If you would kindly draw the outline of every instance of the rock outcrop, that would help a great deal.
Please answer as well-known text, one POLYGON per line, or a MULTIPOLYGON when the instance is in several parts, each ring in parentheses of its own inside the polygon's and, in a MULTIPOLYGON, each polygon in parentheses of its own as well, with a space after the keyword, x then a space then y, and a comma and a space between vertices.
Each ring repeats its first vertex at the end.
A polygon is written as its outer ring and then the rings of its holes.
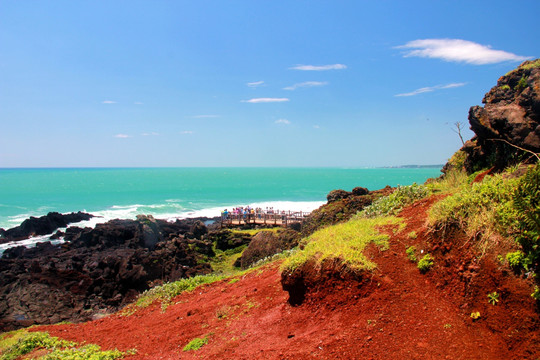
POLYGON ((203 259, 214 254, 211 242, 200 239, 208 231, 202 222, 196 219, 181 220, 171 223, 148 216, 140 216, 135 220, 115 220, 89 228, 68 228, 64 236, 66 242, 60 245, 53 245, 49 242, 39 244, 33 248, 16 247, 6 250, 0 260, 0 331, 35 324, 47 324, 65 320, 74 321, 88 320, 97 314, 112 312, 133 301, 138 294, 153 285, 182 278, 211 272, 211 266, 203 259))
POLYGON ((26 239, 32 236, 41 235, 46 235, 51 234, 58 229, 66 227, 70 224, 92 219, 93 215, 81 212, 65 214, 61 214, 57 212, 49 212, 47 215, 39 217, 31 217, 23 222, 21 225, 7 230, 0 229, 0 243, 15 241, 26 239))
MULTIPOLYGON (((524 62, 518 68, 499 78, 497 85, 488 92, 482 101, 486 105, 471 107, 469 111, 469 120, 471 129, 476 134, 473 138, 465 143, 461 150, 466 154, 463 164, 467 172, 471 173, 483 168, 492 168, 497 171, 519 162, 536 161, 535 153, 540 153, 540 59, 524 62)), ((452 166, 462 166, 451 162, 444 167, 446 171, 452 166)))

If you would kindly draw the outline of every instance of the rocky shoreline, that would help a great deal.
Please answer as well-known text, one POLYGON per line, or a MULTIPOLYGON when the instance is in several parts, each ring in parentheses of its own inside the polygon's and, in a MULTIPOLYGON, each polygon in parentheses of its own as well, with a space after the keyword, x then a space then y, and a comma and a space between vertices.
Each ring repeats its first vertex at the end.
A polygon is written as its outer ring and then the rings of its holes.
MULTIPOLYGON (((135 220, 114 220, 98 225, 94 228, 68 227, 64 233, 57 232, 52 238, 63 237, 65 243, 54 245, 49 242, 38 243, 35 247, 14 246, 6 250, 0 260, 0 330, 7 330, 29 325, 55 323, 61 321, 84 321, 105 313, 113 312, 135 299, 138 294, 155 284, 210 272, 211 266, 202 260, 205 256, 213 256, 212 242, 200 240, 209 232, 205 222, 217 219, 201 218, 178 220, 172 223, 142 215, 135 220)), ((64 222, 68 220, 88 219, 89 214, 79 213, 63 215, 54 213, 42 218, 27 219, 21 226, 2 232, 3 239, 9 241, 24 239, 31 235, 45 235, 43 228, 54 231, 59 227, 65 227, 64 222), (46 225, 41 228, 35 224, 46 225)))
POLYGON ((312 213, 301 225, 273 232, 265 232, 254 235, 220 228, 219 218, 191 218, 170 222, 139 214, 136 220, 114 220, 96 225, 93 229, 69 226, 64 232, 56 230, 66 226, 65 222, 75 223, 92 215, 82 213, 62 214, 52 213, 40 218, 27 219, 21 226, 1 232, 1 239, 9 241, 19 240, 48 231, 52 239, 62 239, 63 243, 54 245, 50 241, 37 243, 35 247, 16 246, 6 249, 0 260, 0 332, 36 324, 50 324, 65 321, 78 322, 90 320, 116 311, 135 300, 140 293, 156 285, 182 278, 213 272, 211 262, 217 252, 247 247, 234 265, 245 269, 260 260, 272 255, 297 246, 300 238, 322 226, 345 220, 370 203, 377 197, 393 191, 388 187, 382 190, 371 192, 363 188, 357 188, 351 192, 336 190, 327 195, 328 203, 312 213))

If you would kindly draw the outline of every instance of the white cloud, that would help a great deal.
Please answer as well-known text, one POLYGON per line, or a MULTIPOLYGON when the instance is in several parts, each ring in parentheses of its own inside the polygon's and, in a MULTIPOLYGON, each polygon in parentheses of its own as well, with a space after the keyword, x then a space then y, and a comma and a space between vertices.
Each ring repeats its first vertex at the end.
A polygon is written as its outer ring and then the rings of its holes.
POLYGON ((289 125, 292 123, 289 120, 285 119, 279 119, 275 121, 276 124, 280 124, 289 125))
POLYGON ((254 82, 250 82, 246 84, 249 87, 255 88, 256 87, 264 86, 264 81, 258 81, 254 82))
POLYGON ((143 133, 140 135, 145 136, 159 136, 159 133, 155 132, 151 132, 149 133, 143 133))
POLYGON ((125 134, 117 134, 113 136, 116 138, 129 138, 132 136, 125 134))
POLYGON ((144 103, 142 102, 134 102, 135 105, 141 105, 144 103))
POLYGON ((442 85, 438 85, 430 87, 426 87, 420 88, 408 93, 404 93, 395 95, 397 97, 405 97, 417 95, 422 93, 431 92, 442 89, 446 89, 460 87, 466 85, 466 83, 449 83, 451 84, 442 85))
POLYGON ((318 129, 320 129, 320 126, 318 125, 314 125, 313 128, 318 129))
POLYGON ((219 115, 194 115, 196 116, 192 116, 192 118, 217 118, 221 116, 219 115))
POLYGON ((346 69, 347 67, 346 65, 342 64, 332 64, 328 65, 322 65, 318 66, 314 65, 299 65, 289 68, 294 70, 311 71, 318 71, 333 70, 337 70, 346 69))
POLYGON ((106 100, 101 102, 103 103, 101 104, 115 104, 118 102, 110 100, 106 100))
POLYGON ((328 82, 312 81, 305 81, 307 82, 298 83, 294 84, 294 85, 283 88, 285 90, 296 90, 297 88, 312 87, 324 86, 328 84, 328 82))
POLYGON ((194 131, 187 130, 185 131, 180 132, 180 134, 187 135, 195 134, 194 133, 194 131))
POLYGON ((436 58, 451 62, 462 62, 477 65, 492 64, 507 61, 523 61, 531 58, 529 57, 521 56, 501 50, 495 50, 488 46, 465 40, 457 39, 421 39, 408 42, 404 45, 395 47, 401 49, 408 49, 403 57, 419 57, 436 58))
POLYGON ((253 103, 263 103, 282 102, 286 102, 290 100, 287 98, 254 98, 252 99, 246 100, 242 100, 242 102, 253 103))

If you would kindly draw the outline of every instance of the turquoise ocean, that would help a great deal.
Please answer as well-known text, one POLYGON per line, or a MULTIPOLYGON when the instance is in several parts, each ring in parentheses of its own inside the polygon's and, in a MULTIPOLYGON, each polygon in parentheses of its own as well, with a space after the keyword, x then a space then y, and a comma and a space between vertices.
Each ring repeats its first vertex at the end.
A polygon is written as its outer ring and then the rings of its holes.
POLYGON ((41 216, 53 211, 64 213, 80 211, 88 212, 100 217, 82 225, 89 226, 116 218, 134 218, 138 214, 150 214, 157 218, 170 219, 203 216, 219 216, 222 209, 236 206, 269 207, 281 210, 295 210, 310 211, 325 203, 327 193, 334 189, 352 190, 356 186, 366 187, 372 191, 386 186, 409 185, 413 183, 423 183, 427 178, 440 176, 440 168, 361 168, 357 169, 339 168, 77 168, 41 169, 0 169, 0 227, 6 229, 19 225, 23 220, 31 216, 41 216))

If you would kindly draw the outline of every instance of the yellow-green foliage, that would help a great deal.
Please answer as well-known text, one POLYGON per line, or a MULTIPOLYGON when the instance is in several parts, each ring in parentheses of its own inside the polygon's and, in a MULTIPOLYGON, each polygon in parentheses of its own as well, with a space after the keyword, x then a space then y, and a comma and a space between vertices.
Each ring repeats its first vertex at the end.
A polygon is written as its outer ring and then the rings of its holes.
POLYGON ((450 192, 454 192, 456 191, 466 184, 468 184, 468 177, 466 172, 462 169, 457 169, 457 168, 448 171, 443 177, 426 185, 429 190, 433 192, 441 192, 445 193, 450 192))
POLYGON ((19 331, 8 333, 3 335, 0 341, 0 360, 9 360, 16 359, 37 349, 46 349, 51 351, 47 354, 42 356, 38 359, 49 360, 111 360, 121 358, 128 354, 117 350, 102 351, 98 345, 91 344, 78 348, 76 343, 52 337, 48 334, 43 332, 29 332, 26 330, 17 330, 19 331))
POLYGON ((319 264, 326 260, 334 260, 346 265, 350 270, 371 270, 375 268, 376 264, 372 262, 365 256, 363 252, 366 246, 373 242, 382 250, 388 249, 388 236, 378 232, 377 227, 388 225, 398 225, 402 223, 402 219, 395 217, 381 217, 368 219, 357 217, 347 222, 335 225, 324 228, 317 231, 307 238, 302 241, 304 248, 290 256, 282 265, 282 270, 287 271, 292 271, 306 262, 310 260, 314 260, 319 264))
POLYGON ((444 199, 433 206, 428 215, 430 225, 435 227, 450 223, 458 223, 471 235, 481 232, 488 237, 494 233, 509 235, 515 231, 516 211, 512 204, 512 198, 518 179, 506 177, 499 174, 494 176, 486 176, 482 182, 462 186, 455 194, 444 199))
POLYGON ((423 273, 424 273, 430 270, 434 263, 434 259, 433 258, 430 254, 427 254, 421 258, 418 262, 417 266, 419 270, 423 273))
POLYGON ((370 218, 380 216, 395 215, 404 207, 412 203, 429 195, 429 189, 424 185, 413 184, 409 186, 400 186, 390 195, 378 199, 370 205, 364 208, 359 214, 358 216, 370 218))
POLYGON ((218 275, 210 274, 208 275, 199 275, 194 277, 183 279, 152 288, 140 295, 136 303, 139 307, 146 307, 153 303, 155 300, 165 301, 169 301, 176 296, 186 291, 191 291, 201 285, 211 283, 222 280, 225 277, 218 275))
POLYGON ((416 247, 414 246, 410 246, 410 247, 406 249, 406 253, 409 260, 413 262, 417 262, 416 251, 416 247))
POLYGON ((208 343, 208 341, 207 337, 203 337, 205 338, 196 338, 190 341, 183 349, 183 351, 192 351, 199 350, 200 348, 208 343))
POLYGON ((451 166, 458 169, 462 169, 464 165, 467 155, 464 151, 460 150, 456 151, 458 152, 455 152, 448 162, 451 166))

